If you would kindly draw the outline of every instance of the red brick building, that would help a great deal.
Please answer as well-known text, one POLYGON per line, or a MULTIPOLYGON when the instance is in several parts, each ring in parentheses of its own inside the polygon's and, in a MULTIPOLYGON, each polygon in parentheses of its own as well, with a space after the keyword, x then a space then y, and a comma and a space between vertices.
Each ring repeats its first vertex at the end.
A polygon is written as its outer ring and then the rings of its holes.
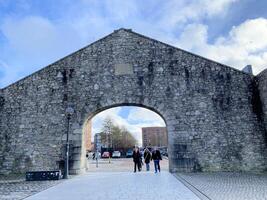
POLYGON ((156 146, 160 147, 167 146, 168 142, 167 137, 167 132, 166 127, 143 127, 142 130, 142 141, 143 147, 150 146, 156 146))

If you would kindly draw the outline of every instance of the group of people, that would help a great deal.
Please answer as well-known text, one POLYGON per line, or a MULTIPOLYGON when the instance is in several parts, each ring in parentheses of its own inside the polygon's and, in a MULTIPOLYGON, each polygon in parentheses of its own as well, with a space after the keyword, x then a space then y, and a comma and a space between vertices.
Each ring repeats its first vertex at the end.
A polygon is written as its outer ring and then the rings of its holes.
MULTIPOLYGON (((144 156, 144 161, 146 165, 146 170, 149 171, 150 169, 150 161, 152 161, 153 159, 154 163, 155 173, 160 172, 160 160, 162 160, 161 154, 159 150, 156 148, 155 147, 151 153, 148 148, 145 148, 143 158, 144 156)), ((139 149, 140 148, 136 147, 133 152, 134 171, 135 172, 136 172, 138 168, 138 171, 141 171, 142 165, 143 165, 142 154, 139 149)))

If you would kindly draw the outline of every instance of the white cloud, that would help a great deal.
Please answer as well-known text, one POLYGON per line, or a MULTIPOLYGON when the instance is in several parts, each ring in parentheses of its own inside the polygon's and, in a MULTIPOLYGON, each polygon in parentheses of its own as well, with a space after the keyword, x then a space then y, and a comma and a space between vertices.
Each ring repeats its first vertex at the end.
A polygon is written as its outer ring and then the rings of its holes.
POLYGON ((182 25, 188 22, 189 21, 199 21, 203 19, 204 18, 216 16, 221 16, 227 13, 227 10, 229 6, 233 3, 237 1, 238 0, 203 0, 199 1, 191 0, 192 1, 182 0, 179 1, 175 0, 170 0, 165 3, 161 9, 162 13, 161 12, 162 18, 159 22, 164 28, 173 29, 178 26, 182 25))
POLYGON ((124 108, 122 107, 116 107, 103 111, 92 118, 92 140, 94 134, 100 132, 101 130, 103 121, 108 117, 109 117, 113 120, 115 124, 126 127, 133 135, 138 141, 140 145, 141 144, 142 138, 141 129, 142 127, 159 126, 165 126, 165 124, 163 120, 159 115, 152 111, 139 107, 132 107, 130 110, 128 117, 126 118, 121 117, 119 113, 124 108))
POLYGON ((36 59, 43 60, 44 58, 49 60, 54 59, 60 55, 61 56, 65 55, 72 48, 80 44, 79 40, 74 32, 71 28, 67 27, 63 27, 62 25, 53 23, 49 20, 45 18, 38 16, 28 16, 21 19, 11 18, 7 18, 4 22, 0 27, 2 32, 5 36, 11 48, 21 57, 28 57, 28 59, 36 59))
POLYGON ((5 36, 7 43, 1 47, 2 54, 0 55, 0 59, 9 66, 3 68, 5 72, 5 77, 0 80, 0 86, 5 86, 17 80, 22 77, 27 75, 55 61, 77 49, 81 46, 80 38, 71 27, 65 27, 62 25, 58 25, 45 18, 37 16, 29 16, 21 19, 13 18, 6 18, 0 28, 1 33, 5 36))
POLYGON ((202 8, 204 8, 206 14, 210 17, 214 16, 215 15, 219 15, 226 14, 227 12, 227 10, 232 3, 239 1, 237 0, 215 0, 217 1, 211 0, 202 0, 204 1, 199 1, 201 5, 202 8))
POLYGON ((190 24, 188 25, 187 25, 182 33, 181 34, 178 43, 181 48, 188 49, 195 49, 204 45, 206 45, 207 39, 207 26, 200 24, 190 24))
POLYGON ((112 28, 108 28, 108 22, 101 18, 95 18, 84 14, 86 15, 77 21, 59 22, 54 22, 48 19, 38 16, 29 16, 22 18, 9 17, 3 20, 4 22, 0 26, 0 30, 3 36, 4 35, 7 42, 0 47, 1 52, 0 59, 9 66, 0 70, 5 72, 5 76, 9 76, 12 72, 17 73, 9 77, 0 78, 0 87, 3 87, 17 80, 22 77, 32 73, 45 66, 65 56, 99 38, 111 32, 112 28), (17 77, 17 79, 12 78, 17 77))
POLYGON ((144 108, 134 108, 136 109, 131 109, 130 111, 127 119, 128 121, 133 123, 141 121, 146 122, 152 122, 162 125, 160 126, 165 126, 164 120, 157 114, 154 112, 144 108))
POLYGON ((231 66, 238 69, 241 69, 248 64, 252 64, 254 72, 254 74, 257 74, 267 67, 267 19, 261 18, 254 19, 248 20, 238 26, 232 28, 228 35, 223 37, 218 37, 213 44, 209 44, 207 40, 207 32, 208 26, 201 24, 193 24, 187 26, 178 41, 176 45, 181 47, 194 52, 203 56, 214 60, 231 66))
MULTIPOLYGON (((10 74, 12 71, 19 74, 12 77, 19 77, 27 75, 88 44, 121 27, 132 28, 136 31, 170 44, 176 44, 178 46, 201 55, 232 66, 240 69, 247 64, 251 64, 256 66, 255 73, 260 72, 266 65, 266 32, 266 19, 261 19, 249 20, 232 29, 227 36, 220 37, 212 44, 208 44, 208 26, 202 23, 204 20, 226 15, 229 7, 239 0, 203 0, 199 1, 195 0, 180 0, 158 1, 148 0, 143 2, 131 0, 125 1, 115 0, 111 1, 83 0, 74 5, 69 3, 64 4, 67 8, 64 7, 64 16, 61 12, 60 18, 54 19, 38 16, 22 16, 19 14, 6 15, 0 21, 0 30, 2 35, 4 35, 6 43, 0 47, 1 52, 0 59, 10 66, 4 70, 10 70, 4 74, 10 74)), ((9 84, 15 80, 5 76, 5 80, 0 79, 0 87, 9 84)), ((30 6, 28 3, 26 7, 30 6)))

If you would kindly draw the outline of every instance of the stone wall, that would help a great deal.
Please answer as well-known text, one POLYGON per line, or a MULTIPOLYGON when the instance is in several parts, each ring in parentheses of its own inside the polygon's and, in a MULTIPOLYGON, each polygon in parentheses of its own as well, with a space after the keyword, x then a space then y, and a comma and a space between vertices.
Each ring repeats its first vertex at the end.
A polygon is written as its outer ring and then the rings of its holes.
POLYGON ((2 112, 4 104, 5 103, 4 98, 2 93, 2 89, 0 89, 0 167, 3 165, 4 154, 5 150, 5 145, 6 147, 5 142, 4 134, 1 130, 2 130, 2 120, 3 110, 2 112))
POLYGON ((66 134, 67 120, 65 114, 65 108, 69 105, 74 106, 75 112, 70 121, 70 127, 73 161, 71 165, 73 172, 79 172, 80 168, 84 166, 84 153, 83 126, 84 122, 103 110, 116 106, 127 105, 134 105, 148 108, 160 114, 166 122, 168 133, 170 171, 260 171, 265 169, 266 147, 264 140, 264 129, 253 106, 254 102, 255 84, 254 77, 234 69, 198 56, 124 29, 120 29, 100 40, 5 88, 2 91, 5 102, 1 109, 1 137, 5 139, 6 148, 0 159, 0 173, 21 172, 28 170, 43 170, 56 169, 62 167, 66 134))
POLYGON ((258 108, 260 116, 259 116, 264 123, 265 131, 265 140, 267 140, 267 70, 265 70, 257 76, 256 79, 258 87, 259 90, 258 90, 260 98, 260 100, 258 104, 259 108, 258 108))

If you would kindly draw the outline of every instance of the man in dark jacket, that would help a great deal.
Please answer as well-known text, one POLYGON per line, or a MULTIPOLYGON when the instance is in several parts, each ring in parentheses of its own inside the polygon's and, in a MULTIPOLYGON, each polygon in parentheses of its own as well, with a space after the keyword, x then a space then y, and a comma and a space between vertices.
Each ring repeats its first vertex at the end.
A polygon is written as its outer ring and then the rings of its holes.
POLYGON ((136 147, 133 152, 133 156, 134 168, 134 172, 136 172, 136 166, 138 169, 138 171, 141 171, 141 162, 140 164, 141 160, 141 154, 138 147, 136 147))
POLYGON ((151 154, 151 153, 148 149, 147 147, 144 152, 144 159, 146 166, 146 170, 149 171, 150 169, 151 154))
POLYGON ((160 173, 160 160, 162 160, 161 154, 159 150, 155 147, 152 153, 152 160, 154 160, 155 173, 157 173, 158 170, 160 173))

